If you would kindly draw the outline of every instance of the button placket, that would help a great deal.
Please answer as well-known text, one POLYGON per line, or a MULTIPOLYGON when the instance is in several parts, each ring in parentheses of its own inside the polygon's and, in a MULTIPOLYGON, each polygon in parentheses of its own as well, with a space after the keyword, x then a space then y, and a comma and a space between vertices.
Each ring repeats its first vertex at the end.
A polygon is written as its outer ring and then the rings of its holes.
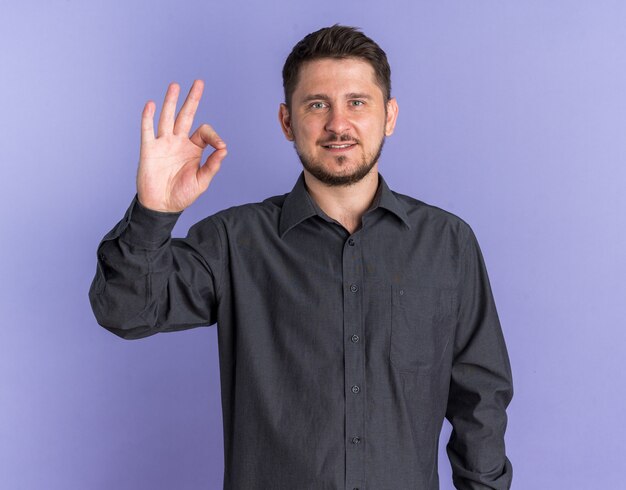
POLYGON ((345 292, 343 296, 344 310, 344 330, 345 334, 344 347, 344 383, 346 396, 345 411, 345 430, 348 435, 346 439, 346 479, 345 484, 347 488, 361 488, 365 477, 364 449, 361 444, 365 421, 365 400, 362 394, 364 378, 364 360, 365 352, 361 340, 362 336, 363 302, 362 292, 363 282, 363 268, 362 257, 358 238, 348 237, 344 242, 342 262, 342 269, 345 292))

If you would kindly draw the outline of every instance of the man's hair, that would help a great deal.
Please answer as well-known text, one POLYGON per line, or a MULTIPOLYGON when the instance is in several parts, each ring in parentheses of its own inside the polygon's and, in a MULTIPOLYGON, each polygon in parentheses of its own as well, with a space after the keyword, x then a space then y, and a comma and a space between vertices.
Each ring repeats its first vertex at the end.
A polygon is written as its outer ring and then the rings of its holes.
POLYGON ((374 70, 377 82, 383 93, 386 102, 391 98, 391 70, 385 53, 379 45, 356 28, 336 24, 330 27, 326 27, 309 34, 296 44, 287 58, 282 71, 286 107, 291 108, 291 98, 298 82, 299 71, 304 62, 325 58, 343 59, 348 58, 360 58, 370 63, 374 70))

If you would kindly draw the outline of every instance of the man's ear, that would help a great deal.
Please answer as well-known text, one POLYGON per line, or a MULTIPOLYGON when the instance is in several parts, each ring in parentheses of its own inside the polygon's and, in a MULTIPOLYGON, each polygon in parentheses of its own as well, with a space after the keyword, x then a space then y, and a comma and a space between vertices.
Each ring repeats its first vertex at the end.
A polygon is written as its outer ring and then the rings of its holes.
POLYGON ((287 140, 292 141, 294 140, 289 110, 286 104, 282 103, 281 102, 278 115, 281 128, 287 140))
POLYGON ((399 110, 397 102, 394 96, 387 101, 387 110, 385 128, 385 135, 389 136, 393 134, 399 110))

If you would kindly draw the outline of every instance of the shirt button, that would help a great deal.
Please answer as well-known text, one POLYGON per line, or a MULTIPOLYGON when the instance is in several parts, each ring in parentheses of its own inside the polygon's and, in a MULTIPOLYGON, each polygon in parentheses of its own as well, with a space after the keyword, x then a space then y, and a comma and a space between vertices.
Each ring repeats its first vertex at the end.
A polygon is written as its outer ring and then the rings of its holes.
POLYGON ((357 336, 356 334, 351 336, 351 340, 354 344, 355 343, 359 342, 360 339, 358 335, 357 336))
POLYGON ((354 239, 350 238, 348 241, 348 243, 350 246, 354 246, 355 244, 355 243, 354 239))
POLYGON ((404 290, 402 289, 400 289, 399 293, 400 295, 404 295, 404 290))
POLYGON ((353 385, 351 389, 352 391, 352 392, 356 394, 360 392, 360 387, 358 385, 354 385, 354 387, 353 385))
POLYGON ((360 443, 361 441, 362 440, 358 437, 353 437, 352 439, 352 443, 355 444, 355 445, 360 443))
POLYGON ((350 285, 350 288, 351 292, 356 293, 359 289, 358 285, 354 284, 350 285))

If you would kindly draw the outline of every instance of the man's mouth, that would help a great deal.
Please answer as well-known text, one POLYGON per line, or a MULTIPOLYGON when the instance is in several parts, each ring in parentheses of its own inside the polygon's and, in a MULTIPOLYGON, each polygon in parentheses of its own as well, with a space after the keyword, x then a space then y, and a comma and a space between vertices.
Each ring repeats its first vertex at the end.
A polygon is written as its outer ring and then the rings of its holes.
POLYGON ((332 151, 340 151, 349 149, 357 145, 355 144, 357 143, 342 143, 340 144, 335 143, 331 144, 321 145, 325 148, 332 151))

